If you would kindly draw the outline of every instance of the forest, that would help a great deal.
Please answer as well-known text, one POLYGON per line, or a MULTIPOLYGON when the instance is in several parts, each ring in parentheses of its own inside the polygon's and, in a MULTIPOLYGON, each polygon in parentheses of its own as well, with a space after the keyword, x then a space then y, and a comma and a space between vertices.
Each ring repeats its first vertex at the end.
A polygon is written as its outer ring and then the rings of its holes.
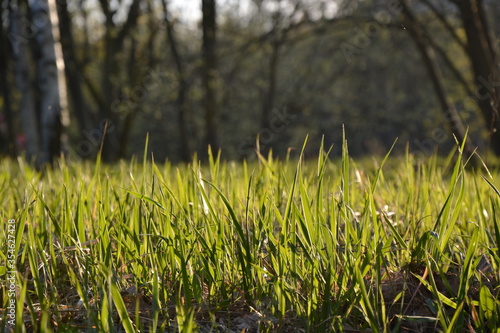
MULTIPOLYGON (((500 155, 500 140, 498 108, 500 92, 499 64, 500 2, 492 0, 376 0, 356 1, 334 0, 264 0, 230 1, 203 0, 183 7, 182 2, 164 0, 96 1, 70 0, 8 0, 1 4, 0 69, 0 133, 1 153, 6 156, 22 155, 38 165, 49 163, 62 154, 78 160, 93 158, 101 151, 103 159, 109 162, 142 154, 149 134, 149 150, 158 160, 189 161, 196 152, 203 159, 209 146, 228 160, 252 159, 257 148, 263 154, 271 150, 278 156, 299 148, 307 135, 314 148, 323 140, 327 146, 334 145, 334 154, 339 154, 343 126, 346 130, 352 156, 384 154, 398 138, 395 152, 411 151, 426 157, 436 151, 445 153, 468 133, 467 153, 477 150, 500 155)), ((305 156, 314 155, 316 150, 311 148, 305 156)))

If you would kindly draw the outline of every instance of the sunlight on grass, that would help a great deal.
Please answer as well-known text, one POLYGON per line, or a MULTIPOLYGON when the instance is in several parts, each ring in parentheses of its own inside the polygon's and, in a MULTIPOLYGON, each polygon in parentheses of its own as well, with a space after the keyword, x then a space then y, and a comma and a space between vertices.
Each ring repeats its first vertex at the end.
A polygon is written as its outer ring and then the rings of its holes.
MULTIPOLYGON (((22 162, 2 161, 1 186, 2 220, 16 219, 17 297, 17 327, 24 330, 159 332, 253 332, 400 331, 404 329, 416 331, 431 330, 454 332, 475 329, 478 333, 499 330, 500 303, 499 299, 500 225, 498 221, 500 193, 495 186, 497 173, 467 171, 458 153, 441 162, 434 156, 425 161, 416 160, 411 154, 363 163, 349 159, 347 145, 344 140, 342 160, 334 162, 322 146, 316 161, 306 161, 300 156, 281 161, 270 156, 259 156, 258 162, 225 162, 210 152, 208 164, 175 165, 133 160, 112 165, 97 163, 63 164, 41 175, 22 162)), ((2 320, 6 322, 7 286, 2 283, 2 320)), ((0 266, 6 261, 7 245, 2 245, 0 266)), ((6 244, 6 233, 0 233, 0 244, 6 244)))

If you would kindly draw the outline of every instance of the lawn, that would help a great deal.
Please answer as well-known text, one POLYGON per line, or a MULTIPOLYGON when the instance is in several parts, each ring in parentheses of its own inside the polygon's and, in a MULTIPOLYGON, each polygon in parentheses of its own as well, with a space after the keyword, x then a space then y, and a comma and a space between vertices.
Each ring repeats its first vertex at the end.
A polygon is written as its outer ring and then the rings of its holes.
POLYGON ((21 161, 0 161, 0 196, 3 231, 0 235, 1 317, 0 331, 71 332, 397 332, 500 332, 500 220, 500 198, 496 188, 499 173, 482 168, 470 170, 457 151, 444 158, 433 156, 421 161, 411 154, 359 161, 350 158, 344 141, 342 159, 332 159, 322 146, 316 159, 304 161, 299 155, 280 159, 262 155, 254 162, 225 162, 210 154, 207 164, 173 165, 146 158, 108 165, 97 162, 60 162, 54 169, 39 173, 21 161))

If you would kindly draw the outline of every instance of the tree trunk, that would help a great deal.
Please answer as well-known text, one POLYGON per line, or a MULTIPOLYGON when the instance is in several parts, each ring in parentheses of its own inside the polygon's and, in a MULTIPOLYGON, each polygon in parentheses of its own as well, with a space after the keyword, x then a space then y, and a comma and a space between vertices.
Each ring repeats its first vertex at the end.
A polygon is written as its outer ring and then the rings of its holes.
POLYGON ((103 144, 102 157, 104 161, 110 162, 115 160, 118 158, 119 142, 116 131, 109 131, 109 128, 114 128, 118 125, 117 122, 118 118, 112 107, 113 100, 119 98, 120 90, 116 84, 113 84, 113 81, 117 81, 119 74, 118 59, 115 58, 119 50, 116 42, 113 37, 115 34, 115 28, 110 17, 111 22, 107 21, 104 41, 105 45, 105 51, 104 60, 102 64, 102 75, 101 89, 104 102, 104 108, 100 109, 101 119, 107 119, 110 123, 107 131, 103 135, 103 144))
MULTIPOLYGON (((7 31, 4 30, 4 24, 3 20, 4 16, 3 9, 0 8, 0 69, 0 93, 3 99, 4 118, 0 122, 3 122, 6 127, 6 133, 1 133, 2 138, 2 153, 12 157, 16 156, 16 148, 15 135, 12 118, 11 97, 11 93, 9 79, 8 75, 10 62, 9 59, 11 58, 9 42, 7 38, 7 31)), ((9 10, 7 7, 5 10, 9 10)))
POLYGON ((61 135, 62 131, 61 114, 60 94, 58 76, 58 71, 56 63, 56 55, 54 45, 52 26, 49 16, 49 9, 47 0, 34 0, 31 5, 31 9, 33 17, 44 17, 48 20, 34 20, 35 32, 35 43, 38 56, 37 61, 37 86, 40 98, 39 104, 40 126, 40 157, 37 164, 39 168, 53 163, 54 157, 57 157, 61 152, 61 135))
MULTIPOLYGON (((443 113, 445 119, 448 123, 453 133, 459 142, 463 142, 466 134, 466 131, 455 107, 447 92, 443 82, 443 76, 440 68, 435 56, 434 51, 430 44, 426 39, 419 24, 416 20, 409 8, 406 0, 400 0, 403 10, 404 20, 404 24, 415 43, 419 51, 432 83, 443 113)), ((475 148, 469 141, 467 141, 463 152, 466 157, 470 157, 473 153, 475 148)))
POLYGON ((481 0, 459 0, 458 5, 461 13, 463 25, 467 38, 467 51, 473 70, 475 84, 478 88, 476 95, 477 102, 490 133, 490 142, 491 148, 495 155, 500 156, 500 128, 499 105, 500 92, 498 74, 496 67, 497 58, 492 44, 489 30, 484 13, 484 9, 481 0))
MULTIPOLYGON (((202 22, 203 41, 202 46, 203 70, 203 84, 205 92, 204 102, 206 134, 205 144, 210 146, 215 151, 219 150, 217 108, 217 91, 216 87, 217 83, 217 67, 216 44, 216 0, 202 0, 202 13, 203 17, 202 22)), ((202 149, 206 150, 207 146, 202 149)))
MULTIPOLYGON (((278 72, 278 65, 280 46, 281 45, 279 40, 277 40, 276 32, 274 30, 271 42, 271 53, 268 66, 268 71, 267 90, 265 94, 261 114, 261 128, 259 132, 259 135, 264 133, 263 129, 269 128, 270 124, 271 113, 274 107, 278 72)), ((258 146, 259 152, 263 155, 267 155, 271 147, 272 139, 262 135, 259 139, 260 143, 258 146)))
POLYGON ((59 23, 61 38, 61 42, 65 66, 65 71, 72 109, 78 122, 80 133, 82 133, 82 140, 84 131, 89 129, 90 125, 89 108, 83 93, 82 86, 82 74, 83 69, 79 68, 75 50, 75 45, 72 33, 72 25, 70 16, 68 10, 66 1, 57 1, 57 9, 59 17, 59 23))
MULTIPOLYGON (((126 156, 128 148, 128 144, 133 122, 135 116, 139 110, 140 106, 139 107, 140 101, 134 101, 129 107, 127 111, 120 118, 121 129, 119 150, 117 155, 122 158, 126 156)), ((138 87, 140 86, 138 70, 137 47, 137 42, 134 37, 131 37, 131 43, 128 62, 127 66, 128 70, 128 81, 131 87, 138 87)))
POLYGON ((184 68, 182 60, 178 50, 178 45, 174 30, 173 24, 169 19, 168 4, 167 0, 162 0, 163 4, 167 34, 168 42, 175 65, 178 83, 177 96, 178 119, 180 144, 179 151, 181 159, 185 162, 189 162, 191 158, 190 154, 188 137, 187 134, 186 115, 188 111, 186 96, 188 85, 186 81, 184 68))
POLYGON ((280 42, 276 40, 272 40, 272 49, 269 62, 268 75, 268 89, 265 96, 261 119, 261 124, 262 128, 266 128, 269 126, 270 116, 272 110, 274 106, 275 92, 276 91, 277 77, 278 63, 280 47, 280 42))
POLYGON ((28 53, 28 36, 23 28, 21 7, 11 1, 10 14, 10 28, 9 39, 12 45, 15 62, 15 81, 21 97, 20 108, 21 119, 25 140, 25 147, 20 147, 26 149, 26 159, 30 162, 35 162, 40 150, 39 134, 35 103, 35 95, 33 89, 33 83, 29 68, 31 62, 28 53))
POLYGON ((130 110, 126 110, 122 109, 118 110, 114 107, 116 101, 121 101, 122 90, 116 83, 120 76, 120 62, 117 56, 123 50, 125 39, 136 25, 140 12, 140 0, 133 0, 129 8, 127 18, 123 25, 119 29, 116 25, 113 17, 115 14, 110 8, 108 0, 100 0, 102 10, 106 18, 105 24, 106 28, 104 41, 105 45, 105 58, 102 67, 102 79, 101 86, 104 108, 100 109, 101 122, 104 120, 108 121, 108 128, 103 139, 104 140, 102 156, 105 161, 113 161, 121 157, 122 150, 120 148, 120 139, 118 131, 120 120, 126 118, 127 114, 130 110))

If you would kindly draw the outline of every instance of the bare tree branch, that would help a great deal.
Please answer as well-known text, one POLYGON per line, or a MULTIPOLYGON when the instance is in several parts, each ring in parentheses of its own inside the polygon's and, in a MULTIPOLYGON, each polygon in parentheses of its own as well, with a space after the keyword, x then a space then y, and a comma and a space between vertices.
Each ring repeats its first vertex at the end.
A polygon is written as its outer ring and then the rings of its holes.
MULTIPOLYGON (((443 76, 434 54, 434 50, 425 34, 421 24, 419 24, 409 7, 408 0, 399 0, 403 9, 404 24, 415 43, 421 55, 432 83, 438 99, 445 119, 448 123, 452 132, 457 138, 461 142, 466 138, 466 131, 458 113, 449 96, 443 83, 443 76)), ((468 140, 465 147, 465 153, 467 157, 472 156, 475 148, 468 140)))
POLYGON ((452 37, 460 46, 466 53, 467 46, 465 42, 460 38, 456 32, 454 27, 451 25, 443 14, 431 1, 427 0, 421 0, 424 4, 430 8, 452 37))

